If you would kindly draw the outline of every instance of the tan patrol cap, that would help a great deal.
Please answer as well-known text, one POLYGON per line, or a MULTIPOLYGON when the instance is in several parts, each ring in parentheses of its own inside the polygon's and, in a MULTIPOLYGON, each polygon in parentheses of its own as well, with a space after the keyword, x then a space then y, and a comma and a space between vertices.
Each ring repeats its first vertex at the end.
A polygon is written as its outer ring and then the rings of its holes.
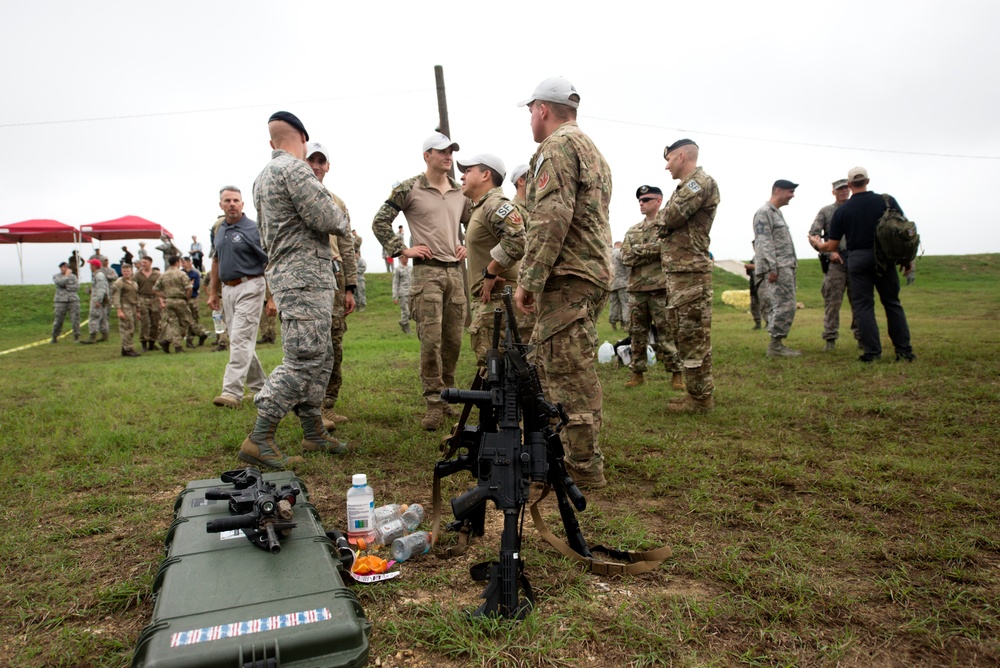
POLYGON ((848 181, 853 183, 863 181, 869 178, 867 170, 859 165, 849 170, 848 175, 848 181))

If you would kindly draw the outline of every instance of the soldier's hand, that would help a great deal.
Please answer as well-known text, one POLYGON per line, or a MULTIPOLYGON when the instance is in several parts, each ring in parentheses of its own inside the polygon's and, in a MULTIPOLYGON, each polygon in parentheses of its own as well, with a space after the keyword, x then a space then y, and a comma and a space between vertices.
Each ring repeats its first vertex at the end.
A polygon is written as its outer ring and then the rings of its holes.
POLYGON ((777 271, 773 271, 768 274, 768 280, 771 284, 772 283, 776 282, 778 277, 778 273, 777 271))
POLYGON ((515 302, 519 310, 526 314, 535 312, 534 298, 533 293, 525 290, 519 285, 515 293, 515 302))
POLYGON ((458 245, 455 250, 455 254, 458 260, 458 261, 462 261, 466 258, 467 254, 467 248, 461 245, 458 245))
POLYGON ((419 245, 413 247, 404 249, 401 254, 409 258, 413 259, 417 258, 422 259, 432 259, 433 254, 429 247, 425 245, 419 245))
POLYGON ((843 260, 841 256, 838 252, 834 251, 830 252, 828 256, 831 263, 839 264, 843 264, 843 260))
POLYGON ((393 301, 394 304, 397 305, 399 304, 399 300, 398 298, 394 298, 393 301))
POLYGON ((210 294, 208 301, 208 305, 210 309, 215 310, 219 310, 220 306, 219 305, 219 296, 215 294, 210 294))
POLYGON ((117 309, 117 316, 119 320, 123 320, 125 319, 125 315, 123 310, 121 309, 117 309))
POLYGON ((265 307, 265 311, 268 317, 273 317, 277 315, 277 310, 276 305, 273 298, 269 298, 266 303, 265 307))
POLYGON ((506 280, 499 276, 492 279, 485 278, 479 296, 482 303, 487 303, 490 301, 493 290, 498 289, 502 290, 502 284, 506 280))
POLYGON ((345 317, 352 313, 356 310, 356 303, 354 295, 352 291, 346 291, 345 298, 345 317))

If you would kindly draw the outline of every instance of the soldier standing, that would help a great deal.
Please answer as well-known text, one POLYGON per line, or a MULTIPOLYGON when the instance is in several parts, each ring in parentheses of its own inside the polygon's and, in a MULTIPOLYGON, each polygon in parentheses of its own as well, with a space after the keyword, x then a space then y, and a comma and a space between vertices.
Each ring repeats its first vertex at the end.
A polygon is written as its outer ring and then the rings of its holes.
POLYGON ((62 261, 59 265, 60 273, 53 275, 53 281, 56 286, 56 290, 54 298, 54 308, 55 314, 52 331, 51 343, 57 344, 65 317, 69 313, 71 322, 74 341, 80 341, 80 316, 79 283, 78 278, 68 263, 62 261))
MULTIPOLYGON (((332 255, 332 266, 336 280, 336 289, 333 302, 331 324, 331 339, 334 351, 334 363, 324 395, 322 406, 322 417, 324 426, 329 430, 335 429, 336 425, 348 421, 348 417, 335 412, 335 408, 342 385, 343 338, 347 330, 347 316, 353 312, 356 306, 354 293, 357 288, 357 265, 353 242, 353 229, 352 234, 346 239, 333 234, 328 235, 329 244, 332 255)), ((315 175, 322 184, 331 167, 331 156, 322 144, 310 141, 307 145, 307 162, 315 175)), ((347 218, 348 227, 350 230, 350 217, 346 204, 327 188, 335 204, 341 208, 347 218)))
POLYGON ((331 436, 322 423, 321 406, 334 362, 331 329, 335 279, 329 234, 348 237, 350 230, 346 213, 340 208, 306 163, 308 134, 299 119, 289 112, 278 112, 269 117, 268 128, 273 150, 271 160, 256 179, 253 191, 262 245, 268 256, 266 276, 282 321, 283 361, 267 378, 263 388, 255 397, 257 416, 254 428, 241 445, 238 457, 249 464, 281 469, 302 460, 298 457, 285 457, 273 438, 278 424, 292 410, 299 418, 304 432, 302 446, 305 451, 338 454, 346 451, 347 447, 331 436))
POLYGON ((410 317, 410 313, 409 298, 412 273, 412 269, 408 264, 408 259, 405 255, 400 255, 398 265, 393 275, 392 286, 392 295, 393 303, 399 305, 400 309, 400 317, 399 324, 404 334, 410 334, 411 330, 409 325, 410 317))
MULTIPOLYGON (((846 239, 842 238, 836 251, 820 254, 821 265, 825 274, 821 290, 824 301, 824 326, 822 337, 825 342, 824 351, 834 351, 839 334, 840 312, 845 291, 850 305, 850 288, 848 280, 846 257, 846 239)), ((832 183, 834 202, 820 209, 809 231, 810 245, 814 236, 827 241, 833 216, 836 210, 846 203, 850 197, 850 190, 847 179, 840 179, 832 183)), ((852 331, 854 328, 852 305, 852 331)))
POLYGON ((441 426, 446 408, 440 396, 442 389, 455 386, 454 372, 460 351, 466 314, 466 302, 462 265, 467 253, 459 241, 459 227, 469 220, 470 204, 456 181, 449 176, 454 153, 460 146, 439 132, 424 140, 423 156, 427 171, 395 185, 374 218, 372 228, 378 240, 393 258, 403 254, 414 261, 411 290, 411 307, 420 343, 420 373, 426 411, 420 423, 425 430, 436 430, 441 426), (411 247, 406 247, 393 232, 393 223, 399 212, 403 212, 409 226, 411 247))
POLYGON ((631 227, 626 233, 621 250, 621 260, 629 268, 628 289, 630 304, 629 335, 631 339, 631 357, 632 377, 624 386, 633 387, 644 384, 644 376, 647 366, 647 343, 651 326, 655 326, 656 330, 654 349, 668 374, 672 375, 672 388, 679 390, 684 390, 682 368, 675 341, 676 333, 667 314, 666 278, 661 265, 662 242, 658 235, 656 220, 662 200, 662 191, 657 187, 644 185, 637 188, 636 195, 644 220, 631 227))
POLYGON ((107 341, 109 329, 106 299, 109 294, 109 286, 107 277, 102 268, 101 260, 95 257, 88 260, 92 273, 92 281, 90 299, 90 311, 88 317, 89 340, 83 340, 79 343, 92 344, 98 341, 97 332, 101 334, 100 342, 107 341))
POLYGON ((133 268, 131 264, 121 264, 122 276, 116 280, 112 287, 112 307, 117 310, 119 332, 121 341, 121 356, 126 357, 137 357, 141 355, 134 351, 133 338, 138 318, 138 309, 139 303, 138 286, 133 279, 133 268))
POLYGON ((517 208, 523 219, 528 223, 528 215, 526 207, 526 180, 529 164, 522 164, 513 169, 511 173, 510 182, 515 188, 515 195, 512 201, 517 208))
POLYGON ((191 326, 191 318, 188 302, 192 291, 191 279, 180 268, 180 258, 176 254, 167 258, 168 269, 162 274, 154 286, 154 291, 158 295, 160 307, 164 310, 164 330, 159 344, 166 354, 170 353, 170 345, 173 344, 175 353, 184 352, 183 341, 191 326))
POLYGON ((676 411, 707 411, 714 408, 714 387, 711 369, 712 261, 709 253, 710 233, 720 198, 717 182, 697 165, 699 147, 692 139, 680 139, 664 149, 666 169, 679 184, 658 217, 659 235, 663 240, 661 262, 666 275, 668 317, 673 319, 677 334, 676 344, 684 369, 684 381, 688 396, 671 400, 666 408, 676 411))
POLYGON ((185 333, 186 337, 186 347, 194 348, 193 337, 197 336, 199 340, 198 346, 202 346, 209 335, 207 331, 200 321, 199 304, 199 292, 201 285, 201 273, 193 267, 193 258, 186 256, 181 259, 182 271, 190 278, 192 288, 188 302, 191 324, 189 328, 185 333))
POLYGON ((622 263, 621 254, 622 241, 614 242, 612 253, 613 278, 609 298, 609 322, 614 330, 618 330, 618 324, 622 325, 622 330, 626 330, 626 323, 630 321, 628 295, 627 291, 629 280, 628 268, 622 263))
POLYGON ((604 459, 597 441, 602 422, 602 390, 595 366, 597 337, 596 322, 608 296, 611 284, 611 238, 608 211, 612 191, 611 170, 592 140, 578 128, 576 117, 580 96, 570 82, 558 76, 542 81, 529 99, 521 103, 530 109, 533 138, 539 145, 529 165, 526 193, 530 220, 515 299, 520 310, 538 314, 532 341, 537 345, 536 358, 541 386, 550 401, 564 404, 569 420, 562 432, 567 451, 565 462, 572 478, 582 487, 605 487, 604 459))
POLYGON ((141 327, 141 344, 143 351, 153 351, 159 337, 160 325, 160 309, 159 302, 153 288, 160 277, 160 272, 153 269, 151 257, 139 245, 140 267, 138 272, 134 273, 134 279, 138 287, 139 303, 139 319, 141 327))
MULTIPOLYGON (((463 193, 471 202, 472 208, 464 242, 468 250, 469 272, 471 280, 471 323, 468 329, 472 347, 480 367, 484 369, 486 352, 492 346, 494 317, 494 310, 502 307, 502 290, 508 285, 515 289, 525 242, 524 221, 517 209, 504 194, 501 187, 505 176, 505 166, 498 156, 490 154, 474 155, 468 162, 459 159, 458 166, 462 174, 463 193)), ((519 317, 517 324, 526 341, 530 336, 530 331, 525 331, 527 324, 519 317)))
POLYGON ((785 346, 783 342, 790 330, 796 311, 796 285, 795 280, 797 260, 793 242, 780 208, 788 204, 794 196, 797 184, 780 178, 773 184, 770 198, 756 213, 753 221, 755 236, 754 242, 755 256, 754 262, 756 277, 766 276, 767 282, 760 283, 767 293, 771 306, 767 320, 771 340, 766 353, 768 357, 796 357, 801 355, 800 351, 785 346))

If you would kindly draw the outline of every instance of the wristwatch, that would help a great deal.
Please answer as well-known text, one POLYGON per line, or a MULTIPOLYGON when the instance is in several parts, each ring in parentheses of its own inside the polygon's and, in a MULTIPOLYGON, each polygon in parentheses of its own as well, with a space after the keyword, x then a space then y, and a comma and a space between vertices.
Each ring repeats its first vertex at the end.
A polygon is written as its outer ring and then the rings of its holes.
POLYGON ((482 276, 486 279, 493 279, 497 278, 497 274, 490 274, 488 271, 488 267, 484 267, 482 271, 482 276))

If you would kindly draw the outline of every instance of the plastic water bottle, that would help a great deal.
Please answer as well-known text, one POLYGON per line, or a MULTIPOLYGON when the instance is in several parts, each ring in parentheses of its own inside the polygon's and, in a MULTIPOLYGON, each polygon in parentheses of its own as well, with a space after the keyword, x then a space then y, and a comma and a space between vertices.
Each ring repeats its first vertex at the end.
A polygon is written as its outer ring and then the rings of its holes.
POLYGON ((408 532, 406 525, 401 516, 398 515, 386 521, 374 525, 374 536, 372 540, 373 545, 378 547, 391 545, 396 539, 404 537, 408 532))
POLYGON ((419 504, 412 504, 407 506, 401 516, 408 532, 415 530, 423 520, 425 516, 424 508, 419 504))
POLYGON ((654 365, 656 362, 656 357, 655 352, 651 346, 647 346, 647 365, 654 365))
POLYGON ((407 508, 406 504, 402 505, 393 503, 377 507, 374 510, 374 515, 375 525, 380 524, 395 518, 400 517, 407 508))
POLYGON ((216 334, 220 334, 225 332, 225 324, 223 314, 220 310, 213 310, 212 314, 213 318, 214 326, 214 330, 216 334))
POLYGON ((614 350, 612 344, 606 340, 598 349, 598 361, 601 363, 610 363, 614 356, 614 350))
POLYGON ((367 484, 367 476, 363 474, 354 474, 352 478, 352 486, 346 493, 348 536, 349 542, 356 544, 359 538, 368 543, 372 542, 374 535, 374 492, 367 484))
POLYGON ((430 534, 425 531, 418 531, 394 540, 391 546, 392 557, 397 561, 402 562, 416 555, 421 555, 430 551, 430 534))

